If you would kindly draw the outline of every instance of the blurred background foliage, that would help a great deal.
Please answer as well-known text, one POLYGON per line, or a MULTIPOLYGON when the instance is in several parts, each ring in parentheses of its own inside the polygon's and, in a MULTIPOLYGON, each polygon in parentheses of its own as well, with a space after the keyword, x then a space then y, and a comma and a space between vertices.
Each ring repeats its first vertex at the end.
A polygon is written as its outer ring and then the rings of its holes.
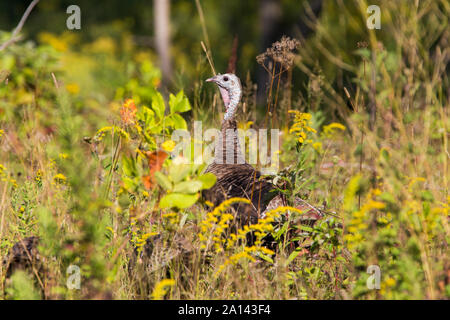
MULTIPOLYGON (((24 26, 23 39, 0 52, 0 190, 4 196, 0 199, 0 248, 2 258, 17 240, 32 235, 40 235, 43 256, 59 257, 49 262, 50 276, 48 298, 121 298, 150 297, 137 291, 138 286, 154 287, 169 274, 177 281, 170 298, 314 298, 378 298, 393 299, 450 297, 448 163, 449 107, 449 1, 370 1, 381 8, 381 30, 369 30, 366 26, 368 1, 284 0, 240 1, 170 1, 170 59, 173 67, 167 81, 161 68, 161 57, 155 45, 154 7, 151 1, 81 1, 41 0, 24 26), (124 267, 134 249, 142 247, 150 235, 161 234, 165 240, 182 236, 195 245, 197 234, 184 226, 198 226, 206 211, 195 206, 185 209, 174 200, 175 214, 157 203, 173 186, 157 174, 159 186, 149 179, 146 153, 160 149, 168 134, 155 119, 192 128, 192 120, 207 120, 208 125, 220 126, 222 110, 215 87, 203 85, 212 72, 200 42, 207 44, 217 72, 224 73, 228 66, 235 36, 238 40, 236 72, 244 87, 243 103, 238 116, 239 128, 263 127, 265 118, 282 131, 281 164, 292 171, 281 171, 277 177, 290 184, 287 196, 301 196, 315 204, 324 204, 336 217, 307 230, 310 243, 307 251, 280 252, 281 263, 252 268, 247 263, 227 270, 228 275, 219 281, 201 260, 191 259, 189 266, 181 258, 144 280, 130 279, 124 267), (301 40, 292 68, 281 77, 281 88, 270 97, 271 79, 255 57, 284 35, 301 40), (66 266, 79 263, 86 282, 81 292, 67 291, 64 284, 66 266), (383 275, 380 291, 368 291, 366 266, 372 264, 380 265, 383 275), (66 8, 74 3, 81 7, 81 30, 66 30, 66 8), (300 132, 292 132, 290 108, 309 121, 297 121, 300 132), (123 111, 128 100, 130 124, 134 115, 145 131, 124 122, 123 111), (197 283, 184 282, 183 276, 192 270, 202 277, 197 283), (177 112, 160 112, 173 109, 176 100, 182 101, 177 112), (266 110, 267 100, 275 106, 270 115, 266 110), (307 139, 300 135, 309 128, 307 139), (157 142, 146 130, 160 138, 157 142), (198 3, 205 17, 202 22, 198 3)), ((0 44, 8 39, 30 1, 0 1, 0 44)), ((17 298, 35 298, 38 294, 31 280, 18 272, 7 295, 17 298)), ((183 177, 182 182, 200 179, 200 168, 194 167, 183 177)), ((169 158, 160 169, 166 174, 180 167, 169 158)), ((225 256, 213 253, 211 266, 218 266, 225 256)), ((195 203, 201 188, 199 182, 197 190, 186 192, 195 203)), ((169 241, 163 249, 173 249, 169 241)))
MULTIPOLYGON (((238 37, 237 62, 236 72, 243 80, 250 73, 251 79, 258 84, 258 102, 263 104, 267 81, 264 70, 256 63, 255 57, 284 35, 303 40, 301 49, 314 54, 306 63, 311 68, 318 67, 332 84, 342 90, 343 83, 350 81, 360 58, 355 54, 357 41, 368 41, 368 30, 365 26, 364 16, 360 14, 358 5, 353 0, 345 4, 320 0, 308 1, 274 0, 252 1, 201 1, 207 38, 205 39, 196 1, 170 1, 170 22, 171 38, 170 57, 173 63, 170 89, 186 88, 188 95, 194 82, 211 74, 200 44, 202 40, 209 44, 217 72, 225 73, 230 58, 234 36, 238 37), (344 68, 337 69, 329 56, 342 60, 344 68), (321 28, 311 27, 317 16, 321 19, 321 28), (323 43, 320 48, 314 46, 318 42, 323 43)), ((126 2, 116 0, 100 5, 91 1, 75 1, 47 0, 40 3, 30 16, 25 27, 27 38, 52 45, 58 52, 72 51, 85 61, 74 61, 75 57, 68 57, 64 67, 68 74, 92 91, 99 85, 110 86, 110 91, 125 82, 129 66, 125 66, 132 51, 144 51, 148 53, 147 59, 158 65, 155 49, 154 7, 150 1, 131 0, 126 2), (82 30, 68 31, 66 27, 66 8, 72 4, 80 5, 82 15, 82 30), (87 67, 81 63, 88 63, 88 58, 80 55, 94 54, 95 67, 98 78, 88 80, 84 74, 87 67), (112 57, 119 60, 113 62, 112 57)), ((0 30, 12 30, 23 13, 29 2, 24 0, 0 3, 0 30)), ((299 69, 294 69, 293 88, 306 92, 307 75, 299 69)), ((380 39, 389 50, 394 43, 383 40, 390 35, 380 32, 380 39)), ((382 24, 391 23, 384 14, 382 24)), ((370 4, 379 4, 379 0, 370 4)))

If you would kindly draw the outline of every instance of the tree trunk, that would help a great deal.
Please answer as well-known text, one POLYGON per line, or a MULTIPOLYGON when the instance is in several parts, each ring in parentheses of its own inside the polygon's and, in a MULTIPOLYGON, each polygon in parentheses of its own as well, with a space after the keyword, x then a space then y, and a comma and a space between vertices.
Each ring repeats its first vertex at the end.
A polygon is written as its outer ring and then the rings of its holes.
POLYGON ((170 81, 172 73, 170 50, 170 0, 154 0, 154 23, 156 48, 160 63, 160 67, 162 72, 162 80, 163 86, 167 87, 170 81))

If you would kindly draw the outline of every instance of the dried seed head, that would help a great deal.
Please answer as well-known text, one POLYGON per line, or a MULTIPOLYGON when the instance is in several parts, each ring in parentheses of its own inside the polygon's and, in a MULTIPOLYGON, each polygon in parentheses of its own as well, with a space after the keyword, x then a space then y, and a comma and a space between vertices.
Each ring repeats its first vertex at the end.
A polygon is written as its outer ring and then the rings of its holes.
POLYGON ((257 63, 264 66, 265 60, 269 58, 276 62, 280 63, 285 69, 289 69, 293 64, 295 57, 295 50, 300 46, 300 42, 296 39, 292 39, 286 36, 283 36, 280 41, 274 42, 270 48, 269 48, 263 53, 257 56, 256 59, 257 63))

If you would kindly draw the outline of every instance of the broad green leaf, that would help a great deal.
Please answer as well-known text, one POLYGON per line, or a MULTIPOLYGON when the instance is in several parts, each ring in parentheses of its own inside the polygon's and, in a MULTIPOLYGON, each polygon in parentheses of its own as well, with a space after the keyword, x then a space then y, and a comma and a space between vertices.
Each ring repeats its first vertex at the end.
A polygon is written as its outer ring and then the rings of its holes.
POLYGON ((171 116, 167 116, 163 119, 162 126, 165 128, 171 127, 175 127, 175 123, 173 118, 171 116))
POLYGON ((155 124, 155 112, 151 109, 145 106, 143 106, 139 111, 137 115, 138 119, 143 121, 145 125, 145 127, 149 127, 155 124))
POLYGON ((122 179, 123 187, 127 190, 133 191, 137 188, 138 184, 135 179, 129 178, 127 177, 123 177, 122 179))
POLYGON ((169 176, 171 180, 175 183, 177 183, 183 180, 187 177, 190 172, 191 168, 191 166, 186 164, 182 164, 176 165, 172 164, 169 168, 169 176))
POLYGON ((158 172, 155 172, 154 176, 157 182, 163 189, 167 190, 171 190, 172 188, 172 184, 168 178, 163 174, 161 172, 157 171, 158 172))
POLYGON ((173 125, 175 129, 182 129, 187 130, 187 125, 185 119, 180 115, 176 113, 174 115, 173 113, 170 117, 173 122, 173 125))
POLYGON ((216 182, 217 181, 217 177, 212 173, 209 172, 198 177, 198 180, 202 182, 202 189, 208 189, 212 187, 216 182))
POLYGON ((152 108, 155 112, 159 119, 162 119, 164 116, 165 107, 164 100, 162 96, 159 92, 157 92, 153 95, 152 104, 152 108))
POLYGON ((158 124, 160 125, 157 125, 153 126, 148 129, 148 132, 152 134, 159 134, 163 131, 164 125, 158 124))
POLYGON ((176 207, 182 209, 187 208, 195 204, 199 197, 199 194, 190 194, 174 193, 170 193, 165 196, 161 199, 160 204, 159 203, 160 208, 169 208, 176 207))
POLYGON ((175 185, 174 189, 173 190, 174 192, 185 193, 195 193, 201 190, 203 183, 199 181, 193 180, 191 181, 183 181, 175 185))
POLYGON ((191 108, 189 101, 185 95, 184 94, 183 90, 182 90, 175 96, 172 94, 170 94, 169 99, 170 112, 172 113, 179 112, 185 112, 190 110, 191 108))

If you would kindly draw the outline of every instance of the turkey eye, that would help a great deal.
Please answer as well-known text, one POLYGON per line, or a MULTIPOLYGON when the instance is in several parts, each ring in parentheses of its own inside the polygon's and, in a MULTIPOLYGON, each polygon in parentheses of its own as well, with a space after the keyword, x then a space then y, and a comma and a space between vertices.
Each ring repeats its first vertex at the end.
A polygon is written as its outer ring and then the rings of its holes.
POLYGON ((224 81, 228 81, 228 77, 226 76, 224 76, 223 79, 224 81))

